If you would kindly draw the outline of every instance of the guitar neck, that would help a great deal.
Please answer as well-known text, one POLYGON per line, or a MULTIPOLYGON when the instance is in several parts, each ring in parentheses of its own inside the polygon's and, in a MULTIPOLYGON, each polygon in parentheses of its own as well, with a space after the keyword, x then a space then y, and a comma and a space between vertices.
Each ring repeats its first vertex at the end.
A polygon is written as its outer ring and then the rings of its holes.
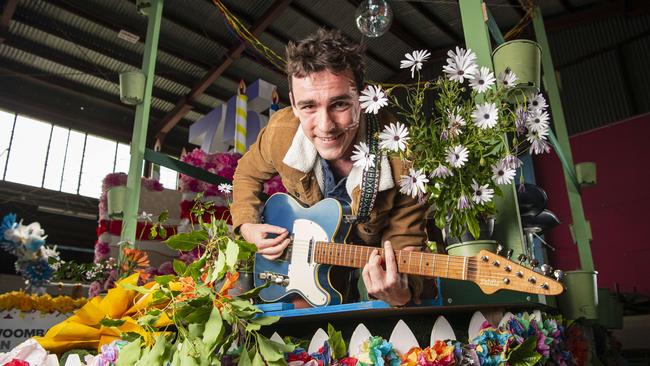
MULTIPOLYGON (((398 272, 402 273, 422 276, 437 277, 465 280, 471 279, 476 272, 477 267, 476 258, 399 250, 394 250, 398 272)), ((324 242, 315 242, 313 257, 316 263, 357 268, 363 268, 367 262, 373 250, 379 250, 383 257, 383 249, 365 246, 324 242)))

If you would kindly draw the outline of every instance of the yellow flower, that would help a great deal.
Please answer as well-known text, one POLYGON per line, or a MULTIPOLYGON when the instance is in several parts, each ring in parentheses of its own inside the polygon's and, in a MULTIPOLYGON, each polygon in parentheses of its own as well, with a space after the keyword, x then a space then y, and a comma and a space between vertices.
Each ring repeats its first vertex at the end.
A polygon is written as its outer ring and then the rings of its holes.
POLYGON ((67 296, 61 296, 53 297, 48 294, 42 295, 29 295, 21 291, 15 291, 0 295, 0 310, 12 310, 17 309, 24 312, 38 311, 42 313, 69 313, 83 306, 87 300, 83 298, 79 299, 73 299, 67 296))

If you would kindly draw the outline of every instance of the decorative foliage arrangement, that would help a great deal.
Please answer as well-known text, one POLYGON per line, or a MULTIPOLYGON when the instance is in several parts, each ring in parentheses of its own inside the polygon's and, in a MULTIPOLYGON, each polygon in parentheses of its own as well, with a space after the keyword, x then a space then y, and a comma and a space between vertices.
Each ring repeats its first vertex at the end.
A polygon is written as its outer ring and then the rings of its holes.
POLYGON ((17 257, 15 264, 16 272, 20 274, 25 280, 27 288, 30 292, 45 293, 44 285, 51 279, 54 272, 53 264, 59 262, 59 254, 56 250, 56 246, 52 248, 45 246, 46 234, 37 221, 28 225, 23 225, 22 220, 17 224, 15 214, 11 213, 4 216, 0 225, 0 246, 6 251, 17 257))
MULTIPOLYGON (((508 69, 496 77, 487 67, 478 67, 474 52, 457 47, 455 52, 450 50, 442 75, 435 80, 421 81, 420 70, 430 55, 425 49, 406 55, 407 59, 402 61, 401 68, 409 68, 416 81, 412 84, 393 85, 384 91, 380 86, 369 86, 360 97, 361 105, 367 113, 375 113, 386 104, 395 109, 403 123, 389 124, 380 135, 381 153, 400 157, 412 166, 408 175, 402 176, 400 182, 401 192, 428 202, 436 208, 435 223, 441 229, 447 227, 447 234, 458 238, 467 230, 477 239, 480 232, 479 221, 493 217, 496 211, 493 197, 502 193, 498 186, 512 184, 517 170, 523 162, 515 156, 527 146, 532 154, 548 152, 549 116, 545 99, 541 94, 527 94, 514 86, 518 77, 508 69), (424 109, 427 98, 435 100, 435 109, 430 117, 424 109)), ((374 164, 375 156, 364 143, 356 146, 353 158, 355 165, 365 168, 374 164)))

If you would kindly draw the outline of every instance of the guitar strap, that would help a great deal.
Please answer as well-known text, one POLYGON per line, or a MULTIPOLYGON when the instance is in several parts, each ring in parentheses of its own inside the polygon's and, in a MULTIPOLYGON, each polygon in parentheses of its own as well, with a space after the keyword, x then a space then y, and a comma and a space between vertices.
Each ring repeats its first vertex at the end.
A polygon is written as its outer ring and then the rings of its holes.
POLYGON ((365 172, 362 178, 361 188, 360 203, 356 218, 357 223, 367 222, 375 203, 379 186, 379 181, 381 165, 381 160, 378 137, 379 124, 377 116, 371 113, 365 113, 366 119, 366 142, 369 147, 370 153, 374 155, 374 166, 369 167, 365 172))

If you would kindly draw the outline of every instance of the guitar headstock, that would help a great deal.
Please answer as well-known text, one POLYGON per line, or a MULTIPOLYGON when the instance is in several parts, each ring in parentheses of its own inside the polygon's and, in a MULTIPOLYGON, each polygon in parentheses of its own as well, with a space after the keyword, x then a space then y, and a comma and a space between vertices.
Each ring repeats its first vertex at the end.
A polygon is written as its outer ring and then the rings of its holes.
POLYGON ((482 250, 476 257, 476 277, 474 282, 479 286, 484 293, 491 294, 499 290, 504 289, 523 292, 534 294, 553 295, 558 295, 563 292, 564 286, 559 282, 545 275, 486 250, 482 250))

